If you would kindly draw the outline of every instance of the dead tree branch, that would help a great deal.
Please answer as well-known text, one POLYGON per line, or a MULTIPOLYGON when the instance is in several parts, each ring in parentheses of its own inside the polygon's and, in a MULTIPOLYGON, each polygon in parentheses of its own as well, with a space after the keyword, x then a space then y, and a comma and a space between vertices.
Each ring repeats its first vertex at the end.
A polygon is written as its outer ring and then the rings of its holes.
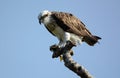
POLYGON ((52 58, 56 58, 60 56, 61 54, 63 57, 64 65, 72 71, 82 78, 93 78, 87 70, 82 66, 76 62, 72 59, 73 51, 71 50, 73 46, 76 46, 74 44, 69 41, 68 41, 65 47, 61 48, 60 48, 56 45, 51 46, 50 48, 51 52, 52 50, 53 52, 52 58))

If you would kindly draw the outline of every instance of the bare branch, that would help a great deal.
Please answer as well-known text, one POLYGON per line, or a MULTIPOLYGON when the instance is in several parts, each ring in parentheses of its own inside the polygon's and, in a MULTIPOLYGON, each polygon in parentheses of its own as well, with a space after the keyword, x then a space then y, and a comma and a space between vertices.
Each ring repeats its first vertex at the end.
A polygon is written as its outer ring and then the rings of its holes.
POLYGON ((72 71, 82 78, 93 78, 87 70, 82 66, 76 62, 72 59, 73 51, 71 50, 74 45, 75 47, 75 44, 70 42, 69 40, 68 42, 65 43, 67 43, 65 47, 61 48, 60 48, 56 45, 51 46, 50 48, 51 52, 52 50, 53 52, 52 58, 56 58, 60 56, 60 55, 64 55, 63 56, 64 65, 72 71))

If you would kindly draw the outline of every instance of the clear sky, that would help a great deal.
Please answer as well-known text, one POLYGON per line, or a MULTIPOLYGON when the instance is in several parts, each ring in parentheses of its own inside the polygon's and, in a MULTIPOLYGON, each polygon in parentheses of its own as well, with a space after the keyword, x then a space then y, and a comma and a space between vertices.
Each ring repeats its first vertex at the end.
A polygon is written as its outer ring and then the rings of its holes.
POLYGON ((92 33, 101 37, 102 37, 102 40, 100 40, 100 44, 97 44, 93 47, 89 46, 85 43, 79 46, 74 48, 75 54, 73 57, 78 63, 82 65, 96 78, 120 78, 120 0, 67 0, 0 0, 0 78, 79 78, 78 76, 65 67, 63 62, 60 62, 58 58, 56 59, 52 59, 52 54, 49 50, 49 46, 59 42, 58 41, 57 38, 53 37, 45 28, 43 25, 39 25, 38 21, 38 17, 37 19, 39 13, 44 10, 57 11, 69 12, 73 14, 79 18, 85 23, 87 27, 92 33))

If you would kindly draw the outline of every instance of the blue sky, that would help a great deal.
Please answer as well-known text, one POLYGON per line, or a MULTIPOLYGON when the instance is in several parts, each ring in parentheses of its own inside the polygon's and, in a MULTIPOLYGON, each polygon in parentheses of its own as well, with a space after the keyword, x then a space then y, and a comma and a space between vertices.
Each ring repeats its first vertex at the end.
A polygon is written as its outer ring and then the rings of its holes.
POLYGON ((44 10, 57 11, 69 12, 73 14, 79 18, 85 23, 87 27, 92 33, 101 37, 102 37, 102 40, 100 40, 100 44, 97 44, 93 47, 89 46, 85 43, 79 46, 74 48, 75 54, 73 57, 76 61, 82 65, 96 78, 120 78, 120 40, 120 8, 119 10, 120 5, 120 1, 118 0, 78 0, 71 0, 67 1, 63 0, 30 0, 1 0, 0 3, 0 78, 54 78, 76 78, 74 77, 79 78, 78 76, 69 70, 65 67, 63 62, 60 62, 58 58, 56 59, 52 59, 52 54, 49 50, 49 46, 58 42, 57 38, 54 37, 49 33, 48 32, 43 25, 39 25, 37 17, 40 12, 44 10))

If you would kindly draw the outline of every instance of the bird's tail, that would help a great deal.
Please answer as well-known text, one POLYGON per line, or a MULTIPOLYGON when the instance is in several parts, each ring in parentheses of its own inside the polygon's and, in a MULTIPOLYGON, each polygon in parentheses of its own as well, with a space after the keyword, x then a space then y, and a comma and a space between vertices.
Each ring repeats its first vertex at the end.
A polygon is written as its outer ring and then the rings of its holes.
POLYGON ((100 37, 96 36, 85 36, 83 39, 88 45, 93 46, 95 46, 93 45, 97 43, 99 39, 102 39, 100 37))

